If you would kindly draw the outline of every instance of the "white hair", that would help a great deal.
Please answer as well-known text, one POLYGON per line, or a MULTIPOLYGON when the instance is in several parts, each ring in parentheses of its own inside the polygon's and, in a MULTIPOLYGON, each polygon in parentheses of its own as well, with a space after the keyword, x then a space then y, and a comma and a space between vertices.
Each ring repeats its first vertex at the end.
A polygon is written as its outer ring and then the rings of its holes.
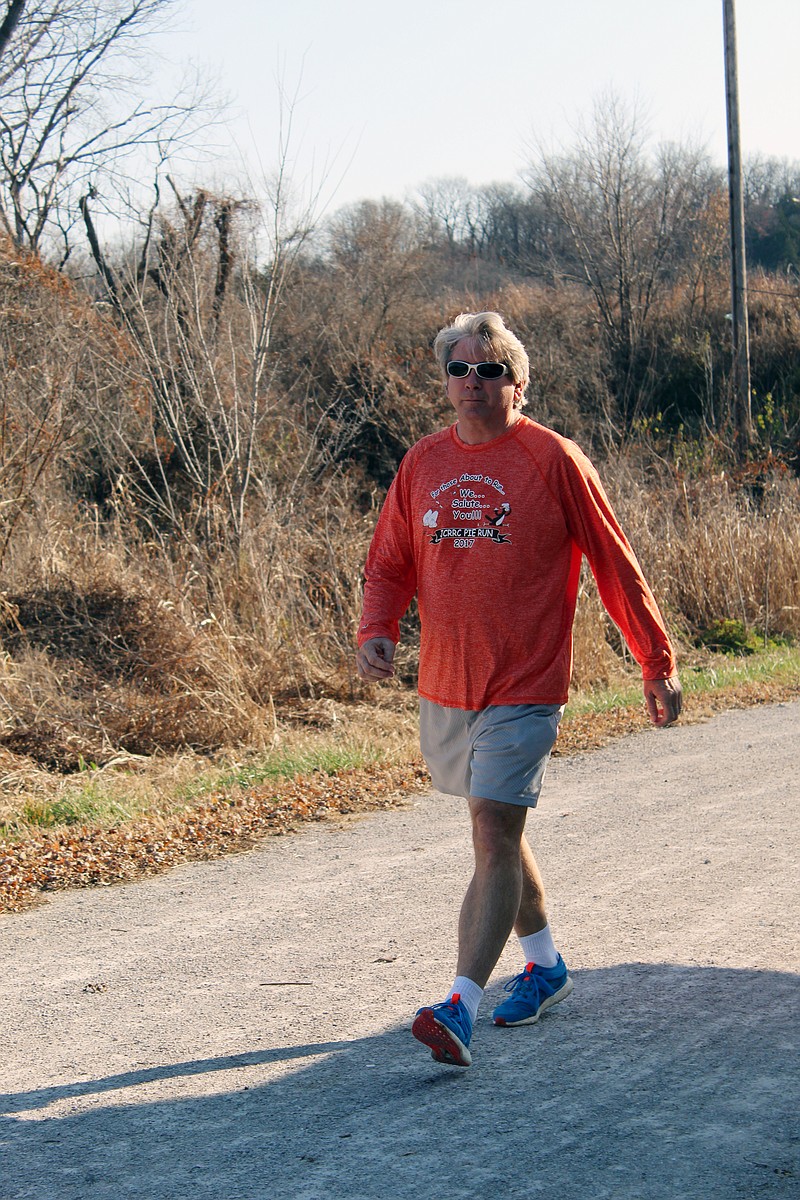
POLYGON ((505 363, 515 384, 522 384, 523 395, 522 404, 526 403, 524 393, 528 386, 530 368, 528 355, 520 339, 506 327, 501 315, 497 312, 488 311, 479 313, 460 313, 452 324, 440 330, 433 343, 434 353, 444 374, 454 346, 463 339, 475 339, 497 361, 505 363))

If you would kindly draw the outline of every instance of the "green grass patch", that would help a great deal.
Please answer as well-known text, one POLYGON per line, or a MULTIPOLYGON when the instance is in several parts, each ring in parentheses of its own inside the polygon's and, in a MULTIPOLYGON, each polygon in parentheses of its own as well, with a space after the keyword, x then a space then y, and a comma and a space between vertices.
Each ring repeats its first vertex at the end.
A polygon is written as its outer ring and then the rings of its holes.
MULTIPOLYGON (((90 783, 77 790, 70 790, 56 799, 30 798, 24 801, 20 808, 19 823, 39 829, 61 828, 79 825, 110 826, 129 820, 136 814, 136 805, 123 802, 117 797, 108 794, 101 788, 90 783)), ((0 825, 0 836, 13 836, 17 822, 0 825)))
POLYGON ((717 621, 701 632, 696 643, 712 652, 742 657, 769 651, 788 644, 784 638, 765 638, 739 620, 727 618, 717 621))
MULTIPOLYGON (((746 683, 759 682, 788 683, 800 680, 800 648, 784 644, 744 657, 732 657, 727 654, 714 655, 710 660, 697 665, 681 665, 679 670, 684 696, 718 693, 746 683)), ((640 704, 642 700, 642 685, 638 680, 619 687, 599 690, 584 694, 576 693, 569 703, 565 716, 565 722, 572 716, 604 712, 640 704)))
POLYGON ((777 646, 745 658, 732 658, 722 655, 712 663, 685 668, 681 675, 684 692, 689 694, 721 691, 747 682, 797 682, 800 678, 800 648, 791 645, 777 646))
POLYGON ((365 744, 348 744, 336 746, 322 744, 302 751, 275 751, 259 756, 245 765, 218 772, 203 774, 180 790, 185 800, 190 801, 216 791, 254 787, 271 780, 289 779, 317 772, 331 775, 337 772, 375 764, 382 758, 379 748, 365 744))
POLYGON ((62 829, 77 826, 107 828, 156 812, 166 815, 211 795, 245 789, 274 780, 290 779, 316 772, 328 774, 374 764, 381 760, 380 748, 355 742, 341 745, 317 744, 302 750, 279 750, 256 757, 244 764, 196 772, 189 781, 168 786, 157 796, 152 789, 137 790, 134 778, 125 773, 103 774, 101 770, 88 767, 77 775, 64 780, 55 798, 35 795, 22 798, 13 819, 0 823, 0 839, 15 840, 27 830, 62 829))

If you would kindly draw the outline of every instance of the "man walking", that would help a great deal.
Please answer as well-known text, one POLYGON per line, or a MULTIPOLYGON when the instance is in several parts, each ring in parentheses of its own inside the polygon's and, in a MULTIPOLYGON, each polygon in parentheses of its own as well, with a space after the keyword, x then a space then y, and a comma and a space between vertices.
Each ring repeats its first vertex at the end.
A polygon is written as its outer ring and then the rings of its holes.
POLYGON ((460 912, 456 977, 445 1000, 418 1011, 411 1030, 441 1063, 469 1067, 472 1029, 486 984, 513 928, 519 939, 526 967, 507 986, 510 996, 493 1011, 494 1023, 503 1026, 531 1023, 574 987, 548 927, 543 882, 524 832, 528 809, 535 807, 568 692, 572 658, 572 630, 582 557, 587 556, 604 604, 642 668, 647 709, 654 725, 668 726, 680 715, 681 693, 672 650, 657 605, 592 466, 576 445, 522 415, 530 369, 526 350, 497 313, 462 314, 436 336, 434 348, 456 416, 456 424, 415 444, 404 457, 382 510, 367 559, 357 667, 362 679, 377 681, 391 677, 400 619, 416 594, 421 625, 419 683, 421 748, 437 790, 466 798, 472 821, 475 868, 460 912))

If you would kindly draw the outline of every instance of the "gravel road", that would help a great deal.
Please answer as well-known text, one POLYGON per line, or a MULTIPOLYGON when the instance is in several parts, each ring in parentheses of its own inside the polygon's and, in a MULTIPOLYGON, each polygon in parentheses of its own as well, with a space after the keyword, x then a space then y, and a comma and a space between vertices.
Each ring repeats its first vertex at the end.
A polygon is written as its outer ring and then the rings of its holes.
POLYGON ((529 827, 550 891, 551 923, 575 981, 575 994, 532 1027, 495 1029, 488 1018, 504 979, 522 966, 511 943, 493 979, 473 1037, 472 1069, 438 1067, 407 1032, 415 1007, 441 998, 452 977, 455 918, 471 856, 463 801, 435 795, 412 799, 405 808, 270 839, 254 851, 125 886, 55 895, 45 906, 0 920, 3 1052, 0 1064, 0 1200, 196 1200, 402 1200, 558 1196, 596 1200, 800 1198, 798 1034, 798 759, 800 703, 725 713, 704 724, 638 734, 595 753, 555 760, 529 827))

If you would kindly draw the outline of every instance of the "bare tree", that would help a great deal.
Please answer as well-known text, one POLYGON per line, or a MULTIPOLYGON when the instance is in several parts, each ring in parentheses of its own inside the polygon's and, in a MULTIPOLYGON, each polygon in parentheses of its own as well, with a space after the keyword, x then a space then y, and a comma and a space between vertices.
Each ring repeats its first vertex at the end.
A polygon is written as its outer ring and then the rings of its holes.
POLYGON ((336 215, 329 227, 330 258, 337 271, 348 280, 348 290, 358 295, 360 308, 364 318, 359 337, 360 351, 365 353, 383 331, 392 311, 403 299, 420 273, 422 241, 415 217, 400 203, 388 199, 379 202, 367 200, 348 207, 336 215))
POLYGON ((705 151, 685 146, 663 146, 649 157, 640 118, 613 95, 605 95, 596 103, 590 128, 579 131, 574 150, 558 155, 541 151, 527 175, 527 183, 551 217, 549 234, 554 245, 553 264, 559 274, 585 283, 593 296, 613 362, 616 390, 626 415, 630 417, 639 400, 633 374, 660 292, 676 278, 685 250, 693 244, 692 230, 719 184, 705 151))
POLYGON ((414 206, 426 222, 433 236, 444 236, 449 249, 468 242, 473 221, 476 198, 475 190, 464 177, 444 177, 426 181, 417 190, 418 199, 414 206))
POLYGON ((112 442, 112 458, 125 464, 126 487, 141 497, 143 510, 155 514, 157 525, 177 529, 190 513, 209 544, 216 539, 222 512, 225 527, 238 542, 245 527, 248 496, 256 484, 269 491, 268 472, 258 470, 265 423, 281 404, 272 395, 269 362, 272 333, 296 259, 311 231, 311 210, 293 211, 287 199, 288 179, 278 170, 265 205, 200 190, 185 196, 170 178, 174 201, 172 209, 157 200, 145 223, 147 233, 134 260, 114 264, 104 252, 92 217, 89 195, 81 198, 81 210, 90 246, 108 302, 130 345, 131 392, 134 375, 145 389, 146 418, 133 437, 127 416, 99 405, 93 417, 101 442, 112 442))
POLYGON ((148 37, 161 27, 176 0, 19 0, 9 5, 0 33, 7 40, 0 71, 0 225, 19 247, 38 250, 47 231, 57 226, 67 243, 70 227, 77 218, 77 196, 100 171, 118 166, 124 155, 154 147, 159 155, 185 133, 198 100, 153 104, 141 100, 141 57, 148 37))
POLYGON ((800 162, 784 158, 768 157, 753 155, 745 159, 743 174, 745 210, 760 206, 774 206, 787 196, 800 196, 800 162))
POLYGON ((25 7, 26 0, 10 0, 6 7, 6 11, 0 26, 0 58, 3 55, 8 44, 11 39, 25 7))

